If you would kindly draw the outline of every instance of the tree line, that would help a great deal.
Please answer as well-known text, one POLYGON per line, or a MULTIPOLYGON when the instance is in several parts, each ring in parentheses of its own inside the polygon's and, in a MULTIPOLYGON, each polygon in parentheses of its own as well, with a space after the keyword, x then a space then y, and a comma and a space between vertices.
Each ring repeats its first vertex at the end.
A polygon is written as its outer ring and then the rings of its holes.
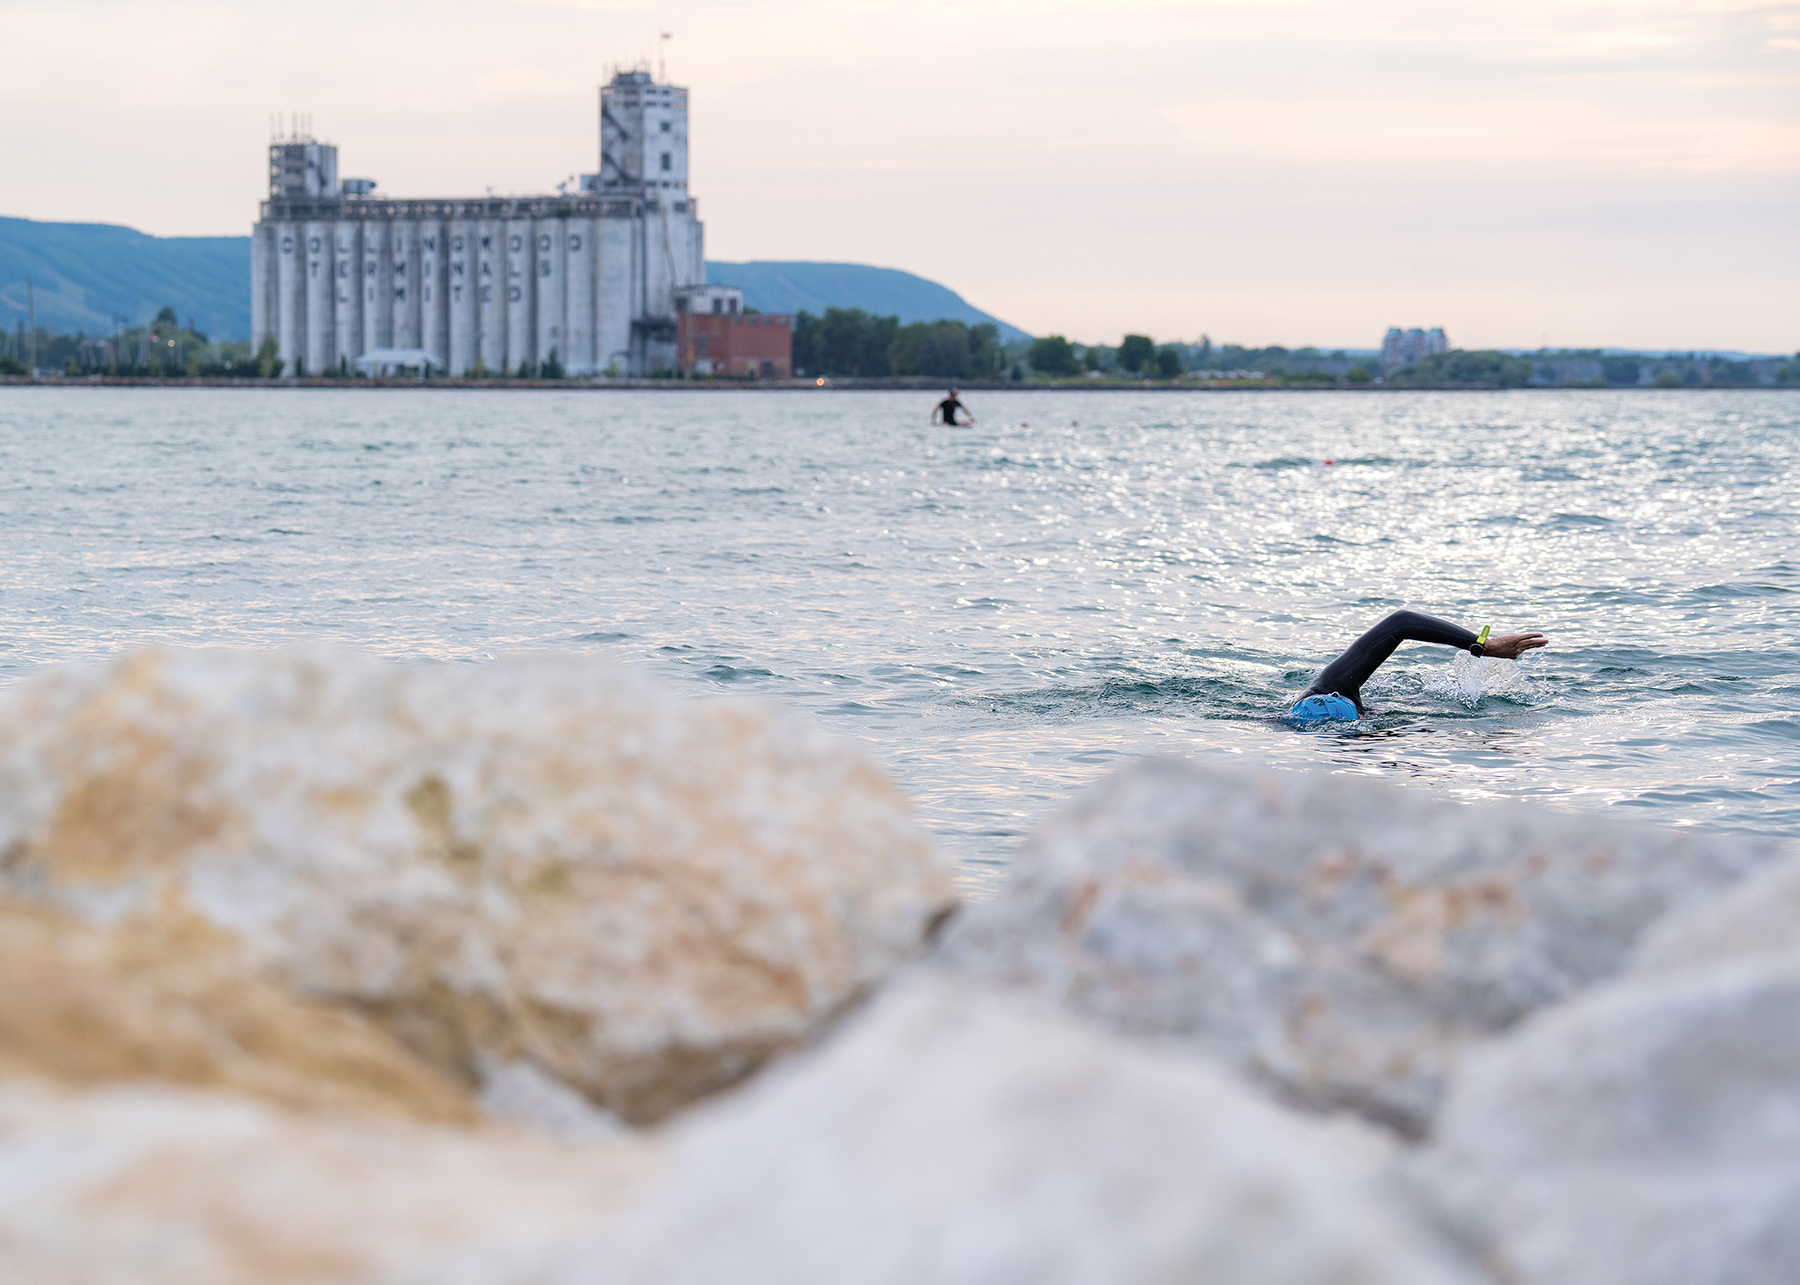
POLYGON ((995 378, 1008 372, 1008 355, 1000 340, 997 326, 989 323, 970 325, 952 320, 901 324, 897 316, 875 316, 861 309, 827 308, 821 317, 802 311, 796 315, 793 330, 793 364, 795 375, 865 377, 923 375, 953 380, 995 378))
POLYGON ((1032 372, 1054 378, 1072 378, 1090 374, 1174 379, 1190 373, 1232 374, 1249 372, 1294 380, 1368 380, 1376 364, 1372 358, 1352 356, 1342 349, 1327 353, 1311 346, 1293 350, 1281 346, 1253 347, 1232 343, 1217 345, 1206 335, 1196 343, 1156 341, 1146 334, 1127 334, 1117 346, 1076 343, 1058 334, 1033 340, 1024 355, 1032 372))
MULTIPOLYGON (((173 308, 164 307, 149 325, 125 328, 113 336, 90 336, 79 330, 73 335, 52 333, 43 326, 36 327, 35 362, 40 370, 57 370, 69 375, 204 376, 251 376, 260 373, 249 341, 213 342, 190 323, 181 325, 173 308)), ((0 375, 25 375, 34 347, 22 321, 10 332, 0 331, 0 375)))
MULTIPOLYGON (((1651 382, 1658 386, 1749 386, 1768 381, 1767 362, 1738 362, 1694 355, 1604 354, 1597 350, 1567 350, 1518 355, 1491 350, 1450 350, 1383 373, 1378 356, 1337 350, 1328 353, 1317 348, 1251 347, 1229 343, 1216 346, 1206 335, 1197 343, 1157 343, 1144 334, 1129 334, 1116 346, 1077 344, 1058 334, 1034 339, 1023 351, 1026 366, 1034 376, 1062 379, 1090 375, 1173 379, 1185 376, 1261 377, 1282 384, 1384 384, 1404 387, 1446 385, 1505 388, 1526 386, 1536 375, 1547 381, 1548 361, 1590 360, 1593 364, 1595 386, 1629 387, 1651 382)), ((1772 373, 1777 384, 1800 384, 1800 353, 1772 373)))

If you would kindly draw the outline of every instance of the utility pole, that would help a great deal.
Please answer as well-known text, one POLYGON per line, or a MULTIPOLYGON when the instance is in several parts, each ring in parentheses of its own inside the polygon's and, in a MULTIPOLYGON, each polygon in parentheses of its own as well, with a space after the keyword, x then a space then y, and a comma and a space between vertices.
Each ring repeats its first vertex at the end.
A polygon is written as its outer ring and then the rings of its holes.
POLYGON ((36 339, 34 290, 32 278, 28 276, 27 282, 28 298, 28 376, 36 378, 36 354, 37 350, 36 339))

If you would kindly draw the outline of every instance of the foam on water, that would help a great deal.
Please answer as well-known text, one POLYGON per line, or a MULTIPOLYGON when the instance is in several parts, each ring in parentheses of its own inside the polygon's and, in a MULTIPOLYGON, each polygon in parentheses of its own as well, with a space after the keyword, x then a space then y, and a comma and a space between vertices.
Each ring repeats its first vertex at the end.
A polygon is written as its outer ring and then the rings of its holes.
POLYGON ((1562 809, 1623 809, 1670 824, 1800 833, 1800 519, 1800 392, 1782 390, 1348 394, 982 393, 976 429, 928 425, 931 395, 910 393, 69 390, 0 389, 0 678, 147 643, 257 645, 322 638, 408 661, 479 663, 522 649, 588 650, 657 669, 694 691, 762 695, 804 708, 874 748, 978 887, 1001 874, 1019 837, 1084 784, 1134 753, 1168 751, 1388 777, 1464 798, 1529 797, 1562 809), (1552 642, 1514 665, 1406 643, 1364 690, 1369 717, 1334 729, 1298 729, 1280 721, 1312 674, 1376 619, 1404 605, 1503 634, 1539 628, 1552 642))
POLYGON ((1521 705, 1534 705, 1547 696, 1540 685, 1533 683, 1532 670, 1539 661, 1529 653, 1519 661, 1473 656, 1470 652, 1452 652, 1449 665, 1425 678, 1424 690, 1453 698, 1468 710, 1477 710, 1485 699, 1505 700, 1521 705))

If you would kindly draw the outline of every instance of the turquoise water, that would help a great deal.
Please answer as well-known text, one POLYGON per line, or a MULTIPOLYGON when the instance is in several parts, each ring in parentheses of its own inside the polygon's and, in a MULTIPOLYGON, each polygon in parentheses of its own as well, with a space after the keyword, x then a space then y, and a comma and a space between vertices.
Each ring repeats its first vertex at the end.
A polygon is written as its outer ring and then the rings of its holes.
POLYGON ((323 638, 402 658, 477 663, 506 651, 584 650, 659 670, 685 689, 762 695, 808 709, 885 760, 975 889, 993 881, 1028 828, 1122 758, 1151 750, 1380 776, 1460 798, 1528 797, 1555 808, 1782 835, 1800 834, 1800 561, 1796 552, 1800 393, 1787 391, 1320 394, 1017 393, 972 395, 975 429, 930 427, 932 397, 913 393, 68 390, 0 389, 1 680, 147 643, 256 645, 323 638), (1300 732, 1273 720, 1339 647, 1401 604, 1502 633, 1539 628, 1553 643, 1515 666, 1407 643, 1364 691, 1372 719, 1300 732))

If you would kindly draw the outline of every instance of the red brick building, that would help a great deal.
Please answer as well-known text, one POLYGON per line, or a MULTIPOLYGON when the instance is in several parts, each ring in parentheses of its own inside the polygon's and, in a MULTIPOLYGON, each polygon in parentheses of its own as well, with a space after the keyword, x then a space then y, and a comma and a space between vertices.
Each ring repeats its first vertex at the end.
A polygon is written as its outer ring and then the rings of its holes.
POLYGON ((745 378, 786 379, 792 376, 792 319, 789 315, 746 313, 741 308, 741 292, 728 287, 696 287, 677 298, 677 359, 680 372, 691 375, 745 378))

